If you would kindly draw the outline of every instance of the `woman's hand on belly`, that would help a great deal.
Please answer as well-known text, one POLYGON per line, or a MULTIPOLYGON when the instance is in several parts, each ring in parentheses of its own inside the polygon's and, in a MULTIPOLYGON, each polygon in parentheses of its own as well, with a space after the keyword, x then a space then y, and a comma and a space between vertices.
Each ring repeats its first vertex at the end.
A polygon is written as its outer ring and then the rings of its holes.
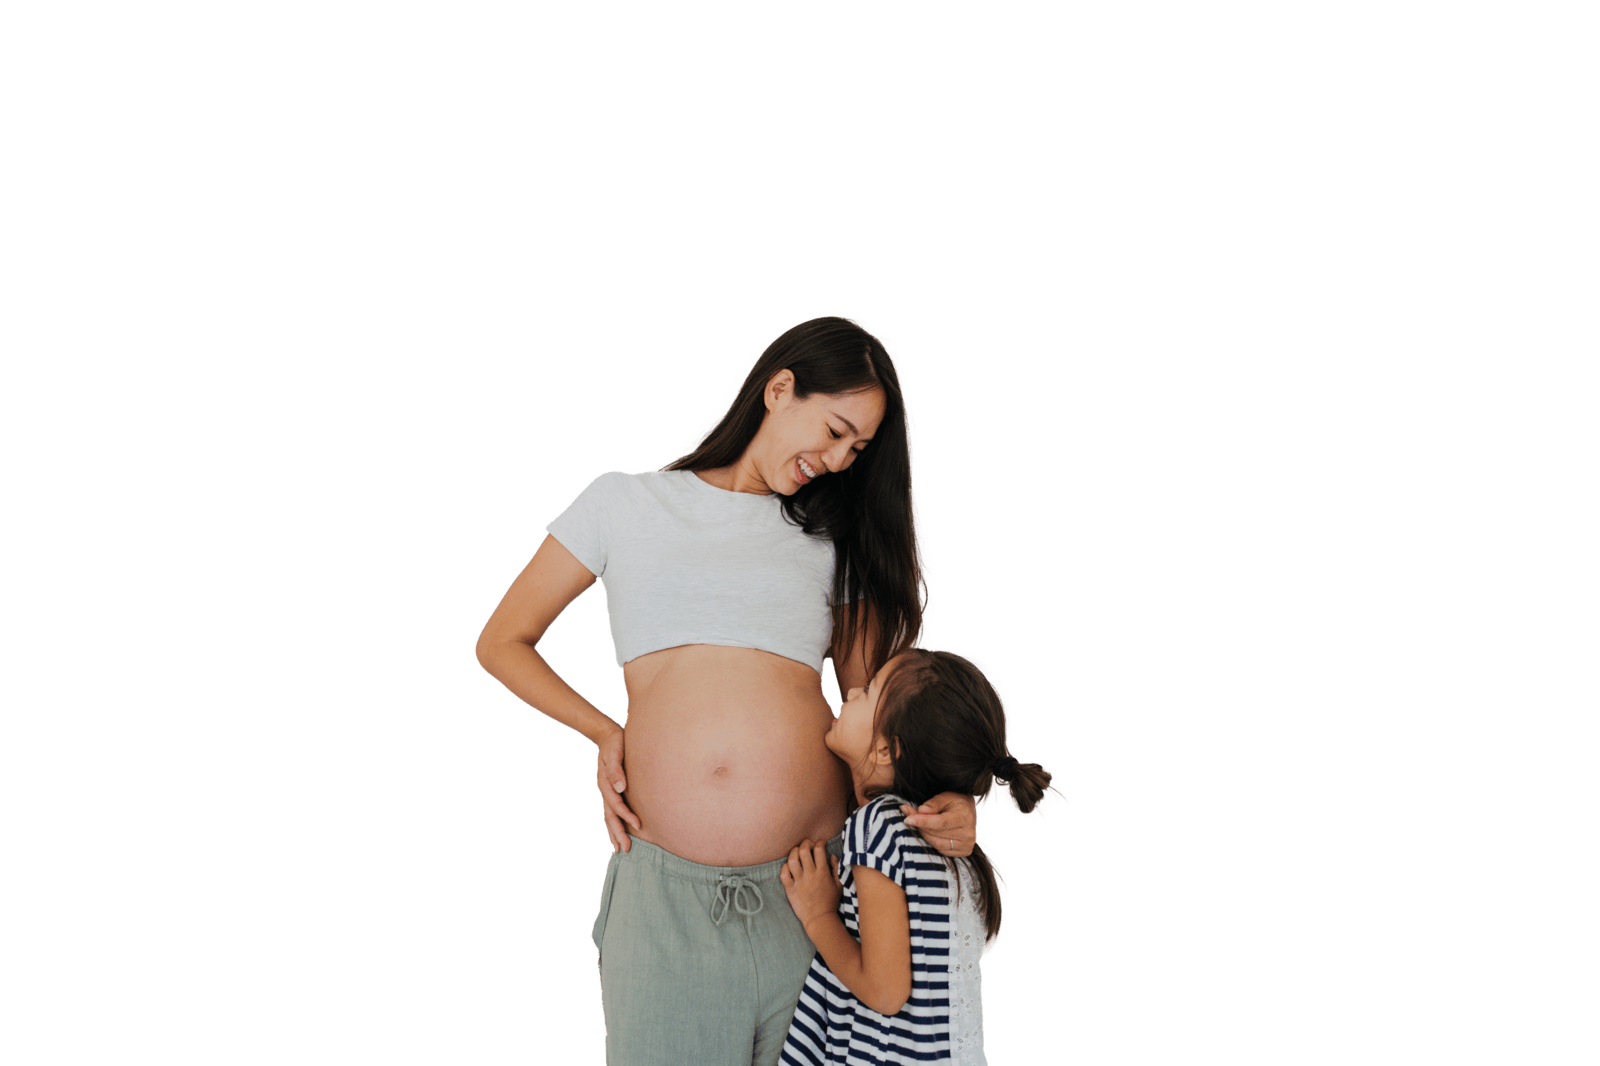
POLYGON ((604 815, 607 829, 613 843, 614 851, 628 851, 630 847, 629 825, 637 832, 641 827, 640 821, 622 797, 627 784, 623 768, 624 730, 619 728, 600 741, 598 748, 597 785, 603 797, 604 815))

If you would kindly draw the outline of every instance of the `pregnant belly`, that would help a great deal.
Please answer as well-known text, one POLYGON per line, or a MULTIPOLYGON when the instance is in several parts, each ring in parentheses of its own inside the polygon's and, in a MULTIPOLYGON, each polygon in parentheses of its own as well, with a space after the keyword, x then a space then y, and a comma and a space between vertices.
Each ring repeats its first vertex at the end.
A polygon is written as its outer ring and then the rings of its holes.
POLYGON ((688 644, 638 657, 625 667, 630 699, 625 739, 628 802, 643 824, 637 836, 686 859, 710 865, 743 866, 780 858, 803 838, 827 838, 842 828, 849 785, 848 772, 822 743, 833 717, 816 673, 804 664, 751 649, 688 644))

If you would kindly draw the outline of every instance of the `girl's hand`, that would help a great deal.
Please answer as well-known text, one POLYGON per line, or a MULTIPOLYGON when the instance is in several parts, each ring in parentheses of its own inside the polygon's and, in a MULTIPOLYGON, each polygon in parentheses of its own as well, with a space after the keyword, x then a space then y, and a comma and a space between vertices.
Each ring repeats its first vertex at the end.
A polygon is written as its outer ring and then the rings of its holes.
POLYGON ((634 830, 639 830, 642 824, 623 799, 626 781, 623 769, 624 730, 620 727, 600 741, 598 748, 597 784, 603 797, 605 822, 615 851, 629 851, 631 838, 627 829, 630 824, 634 830))
POLYGON ((908 804, 900 807, 901 812, 906 815, 905 824, 916 829, 927 844, 943 856, 960 858, 970 856, 976 841, 976 821, 975 802, 971 796, 955 793, 941 793, 928 801, 914 811, 908 804))
POLYGON ((808 838, 792 850, 785 866, 780 869, 780 878, 792 908, 804 927, 819 916, 836 914, 842 894, 838 876, 838 860, 827 853, 825 840, 813 844, 808 838))

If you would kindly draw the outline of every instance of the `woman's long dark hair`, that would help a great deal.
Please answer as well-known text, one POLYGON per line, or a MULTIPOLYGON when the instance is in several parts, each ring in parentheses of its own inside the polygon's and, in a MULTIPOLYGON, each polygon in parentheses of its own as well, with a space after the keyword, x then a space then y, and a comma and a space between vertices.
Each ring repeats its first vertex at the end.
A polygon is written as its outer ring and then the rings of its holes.
POLYGON ((726 414, 694 451, 662 469, 697 471, 724 468, 740 460, 767 415, 763 395, 770 378, 785 367, 794 374, 794 397, 802 400, 813 394, 836 395, 881 388, 885 398, 885 414, 872 440, 847 469, 818 478, 781 500, 785 515, 808 535, 832 541, 836 550, 833 584, 834 634, 831 651, 837 661, 847 655, 868 621, 866 604, 872 604, 872 631, 867 633, 869 678, 891 657, 914 642, 921 630, 924 589, 913 526, 909 453, 903 399, 895 368, 878 339, 845 318, 829 317, 812 319, 789 330, 772 343, 755 364, 726 414))
MULTIPOLYGON (((1026 814, 1036 808, 1052 778, 1039 764, 1018 764, 1007 749, 1003 708, 998 695, 980 671, 969 660, 949 652, 910 649, 891 672, 875 713, 874 735, 889 740, 895 778, 891 786, 871 790, 873 795, 893 793, 916 807, 944 791, 985 797, 996 780, 1006 783, 1017 806, 1026 814)), ((978 891, 978 904, 990 939, 999 932, 1001 909, 994 867, 976 843, 969 859, 978 891)), ((954 860, 946 860, 955 875, 954 860)))

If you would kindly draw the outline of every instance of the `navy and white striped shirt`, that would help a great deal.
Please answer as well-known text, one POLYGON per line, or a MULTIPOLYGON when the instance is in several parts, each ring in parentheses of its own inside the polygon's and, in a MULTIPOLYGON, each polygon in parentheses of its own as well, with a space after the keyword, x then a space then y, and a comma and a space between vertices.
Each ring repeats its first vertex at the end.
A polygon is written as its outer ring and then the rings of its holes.
POLYGON ((854 866, 867 866, 890 878, 905 891, 910 924, 912 991, 907 1004, 894 1016, 880 1015, 858 1001, 827 966, 820 953, 813 957, 780 1060, 791 1066, 838 1063, 854 1066, 950 1061, 951 1055, 949 970, 954 903, 949 871, 943 859, 924 843, 918 832, 904 825, 900 797, 882 795, 856 810, 846 822, 840 871, 843 893, 839 912, 848 931, 859 940, 854 866))

